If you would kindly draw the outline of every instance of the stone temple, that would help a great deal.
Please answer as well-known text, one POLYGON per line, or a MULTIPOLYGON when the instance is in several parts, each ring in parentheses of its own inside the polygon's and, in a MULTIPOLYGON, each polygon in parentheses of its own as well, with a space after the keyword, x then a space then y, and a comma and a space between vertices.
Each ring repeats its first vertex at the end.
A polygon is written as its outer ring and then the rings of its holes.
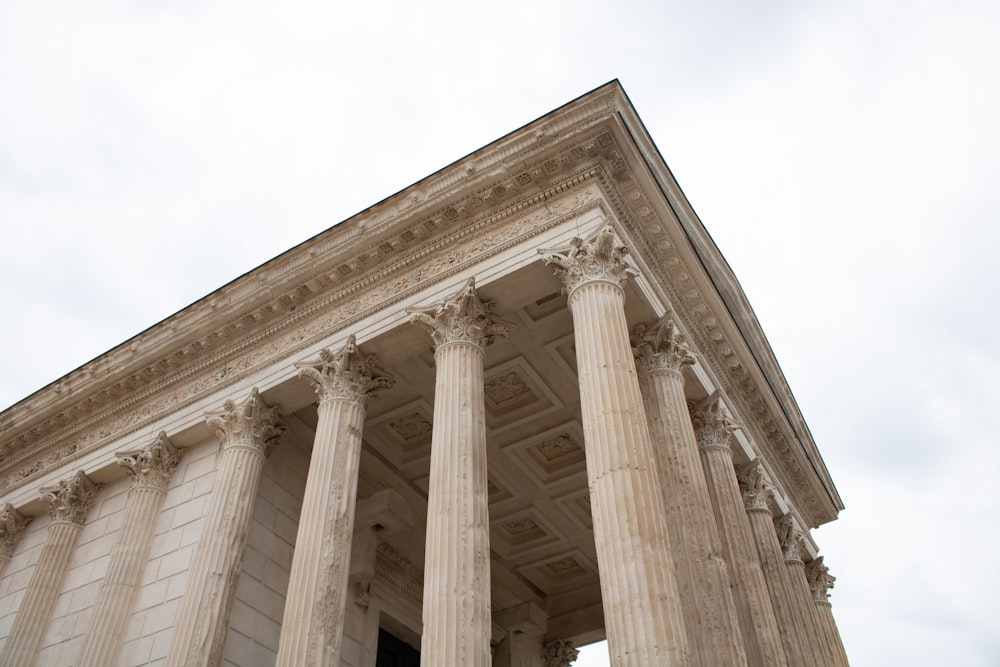
POLYGON ((774 355, 733 273, 689 204, 616 80, 515 131, 268 262, 0 413, 0 665, 273 665, 561 667, 573 663, 577 647, 606 637, 612 665, 846 666, 847 662, 827 597, 832 580, 809 530, 836 518, 843 505, 774 355))

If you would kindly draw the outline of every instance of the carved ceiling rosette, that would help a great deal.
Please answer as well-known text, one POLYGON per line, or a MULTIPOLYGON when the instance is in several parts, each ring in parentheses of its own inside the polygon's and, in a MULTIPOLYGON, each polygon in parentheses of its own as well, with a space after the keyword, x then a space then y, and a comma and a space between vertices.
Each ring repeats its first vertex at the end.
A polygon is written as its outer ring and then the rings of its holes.
POLYGON ((326 349, 320 351, 320 360, 312 362, 299 362, 295 364, 300 376, 310 380, 321 402, 338 399, 360 403, 366 405, 367 399, 395 385, 395 378, 378 365, 378 355, 364 355, 357 346, 355 336, 351 334, 339 352, 333 353, 326 349))
POLYGON ((93 504, 99 485, 95 483, 82 471, 78 471, 74 476, 67 480, 61 480, 57 485, 42 488, 40 492, 42 499, 48 503, 50 515, 54 521, 64 521, 82 525, 90 508, 93 504))
POLYGON ((669 312, 654 323, 650 324, 640 323, 633 329, 632 343, 638 374, 642 375, 662 370, 680 372, 683 366, 693 364, 696 360, 687 343, 684 336, 676 325, 672 313, 669 312))
POLYGON ((252 449, 266 456, 285 430, 286 425, 281 413, 280 406, 269 407, 260 396, 257 388, 253 388, 247 400, 239 404, 227 399, 222 410, 205 413, 206 421, 217 429, 217 434, 224 448, 241 447, 252 449))
POLYGON ((724 412, 721 400, 717 394, 713 394, 699 404, 689 405, 693 424, 699 447, 714 445, 731 446, 731 440, 737 426, 724 412))
POLYGON ((0 558, 10 558, 13 554, 14 549, 23 534, 25 528, 31 519, 22 515, 9 503, 5 503, 0 510, 0 558))
POLYGON ((764 470, 760 461, 754 461, 738 471, 737 478, 744 502, 747 509, 764 509, 769 510, 769 500, 773 491, 767 483, 764 470))
POLYGON ((605 225, 593 236, 588 239, 576 237, 571 240, 568 246, 562 248, 538 249, 546 265, 555 265, 555 272, 564 284, 565 292, 571 295, 576 288, 586 283, 597 281, 608 282, 622 287, 629 277, 638 274, 627 259, 628 247, 615 244, 615 234, 611 225, 605 225))
POLYGON ((567 640, 555 640, 549 642, 544 645, 543 654, 543 662, 546 667, 569 667, 579 655, 579 651, 574 646, 572 642, 567 640))
POLYGON ((160 489, 165 489, 174 470, 180 461, 181 453, 172 443, 165 432, 160 432, 155 441, 143 448, 122 452, 117 452, 115 456, 120 464, 132 475, 136 486, 148 486, 160 489))
POLYGON ((829 574, 829 569, 824 563, 824 557, 820 556, 805 564, 805 574, 815 601, 826 601, 829 597, 829 590, 833 588, 836 578, 829 574))
POLYGON ((803 551, 804 543, 804 534, 795 526, 793 518, 789 513, 775 520, 775 529, 783 554, 784 560, 799 560, 803 551))
POLYGON ((467 343, 483 348, 492 343, 497 337, 508 337, 512 325, 498 318, 495 314, 495 302, 491 301, 485 302, 481 301, 476 292, 474 278, 470 278, 462 288, 452 296, 432 306, 408 308, 412 323, 421 325, 428 330, 437 348, 449 343, 467 343))

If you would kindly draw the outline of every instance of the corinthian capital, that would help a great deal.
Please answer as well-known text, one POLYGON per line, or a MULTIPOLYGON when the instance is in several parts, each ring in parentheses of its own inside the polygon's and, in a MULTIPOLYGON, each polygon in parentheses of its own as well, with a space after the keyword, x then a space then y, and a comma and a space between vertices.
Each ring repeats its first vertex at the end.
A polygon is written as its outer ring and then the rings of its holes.
POLYGON ((483 348, 493 342, 497 336, 508 337, 511 324, 499 319, 495 314, 495 301, 484 302, 480 300, 476 292, 474 278, 470 278, 462 288, 452 296, 434 305, 407 309, 413 323, 419 324, 426 328, 434 341, 436 347, 455 342, 468 343, 483 348))
POLYGON ((145 447, 134 450, 116 453, 115 456, 120 464, 133 476, 135 486, 148 486, 161 489, 165 489, 173 472, 180 460, 181 453, 172 443, 165 432, 161 432, 154 441, 145 447))
POLYGON ((823 562, 824 558, 823 555, 805 564, 805 573, 814 601, 826 601, 829 597, 829 590, 833 588, 836 578, 829 574, 829 569, 823 562))
POLYGON ((10 558, 13 554, 15 548, 23 533, 24 529, 31 519, 25 517, 18 512, 10 503, 5 503, 0 510, 0 558, 10 558))
POLYGON ((224 449, 232 447, 242 447, 252 449, 266 456, 286 427, 281 411, 280 406, 269 407, 260 397, 258 389, 254 388, 247 400, 239 404, 227 399, 222 410, 206 413, 206 421, 217 429, 217 433, 224 449))
POLYGON ((619 286, 623 285, 630 275, 637 275, 627 259, 628 249, 624 246, 616 245, 614 231, 610 225, 605 225, 593 236, 588 239, 576 237, 571 240, 568 246, 562 248, 538 249, 545 263, 555 265, 555 273, 564 283, 566 292, 571 293, 579 286, 587 282, 596 281, 610 282, 619 286))
POLYGON ((793 518, 789 513, 775 520, 775 527, 778 539, 782 549, 784 560, 800 560, 804 541, 804 534, 795 526, 793 518))
POLYGON ((632 342, 638 373, 643 375, 660 370, 679 372, 683 366, 693 364, 696 360, 689 348, 683 335, 675 324, 672 314, 669 312, 653 324, 640 323, 633 329, 632 342))
POLYGON ((722 445, 729 446, 733 433, 738 426, 725 414, 720 399, 716 393, 705 400, 691 408, 691 416, 699 447, 711 445, 722 445))
POLYGON ((573 643, 567 640, 555 640, 545 644, 543 652, 543 662, 545 667, 569 667, 578 656, 579 652, 573 645, 573 643))
POLYGON ((762 464, 758 461, 754 461, 738 471, 737 477, 745 505, 747 509, 769 509, 768 503, 772 491, 767 484, 764 470, 762 464))
POLYGON ((365 405, 368 398, 384 390, 391 388, 396 380, 377 365, 378 359, 377 355, 363 355, 357 346, 355 336, 351 335, 341 349, 335 354, 324 348, 320 353, 320 360, 312 362, 301 362, 294 364, 299 370, 299 375, 311 381, 321 402, 337 399, 352 401, 365 405))
POLYGON ((82 526, 87 514, 94 501, 99 485, 95 483, 82 471, 78 471, 74 476, 67 480, 62 480, 56 485, 49 487, 43 487, 40 491, 43 500, 49 504, 49 513, 53 520, 71 522, 82 526))

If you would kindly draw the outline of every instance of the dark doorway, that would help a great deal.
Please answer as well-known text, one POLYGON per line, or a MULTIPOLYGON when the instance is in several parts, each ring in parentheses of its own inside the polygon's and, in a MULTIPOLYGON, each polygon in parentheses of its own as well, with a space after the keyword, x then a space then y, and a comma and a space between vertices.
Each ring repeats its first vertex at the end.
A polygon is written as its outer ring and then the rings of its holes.
POLYGON ((377 650, 376 667, 419 667, 420 661, 420 652, 380 627, 377 650))

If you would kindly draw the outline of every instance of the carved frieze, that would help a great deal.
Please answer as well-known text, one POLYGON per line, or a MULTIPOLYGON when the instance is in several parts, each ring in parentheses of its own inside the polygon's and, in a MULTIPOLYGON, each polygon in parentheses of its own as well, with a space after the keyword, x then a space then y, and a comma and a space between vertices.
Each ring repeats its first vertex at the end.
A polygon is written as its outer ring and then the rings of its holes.
POLYGON ((455 294, 434 305, 408 309, 412 322, 423 326, 429 332, 437 348, 450 343, 466 343, 483 348, 491 343, 498 337, 507 337, 512 325, 496 316, 494 301, 483 302, 477 295, 474 278, 470 278, 455 294))
POLYGON ((149 486, 161 489, 167 488, 170 477, 180 460, 181 451, 176 448, 165 433, 161 432, 157 437, 155 441, 143 448, 125 452, 117 452, 115 456, 119 464, 126 469, 133 478, 135 486, 149 486))
POLYGON ((82 471, 78 471, 75 475, 66 480, 61 480, 57 485, 41 488, 40 493, 42 498, 48 505, 48 511, 54 521, 64 521, 83 525, 87 514, 94 502, 99 485, 94 482, 82 471))
POLYGON ((310 380, 319 396, 321 402, 338 399, 366 404, 368 398, 392 387, 396 380, 377 365, 378 359, 377 355, 363 355, 356 345, 356 337, 352 334, 338 352, 333 353, 326 349, 322 350, 318 361, 296 363, 300 376, 310 380))
POLYGON ((248 398, 243 402, 238 404, 230 400, 226 401, 222 410, 206 413, 206 421, 217 429, 217 435, 224 448, 241 447, 252 449, 266 456, 277 442, 286 427, 280 406, 268 407, 259 394, 258 388, 254 388, 248 398))

